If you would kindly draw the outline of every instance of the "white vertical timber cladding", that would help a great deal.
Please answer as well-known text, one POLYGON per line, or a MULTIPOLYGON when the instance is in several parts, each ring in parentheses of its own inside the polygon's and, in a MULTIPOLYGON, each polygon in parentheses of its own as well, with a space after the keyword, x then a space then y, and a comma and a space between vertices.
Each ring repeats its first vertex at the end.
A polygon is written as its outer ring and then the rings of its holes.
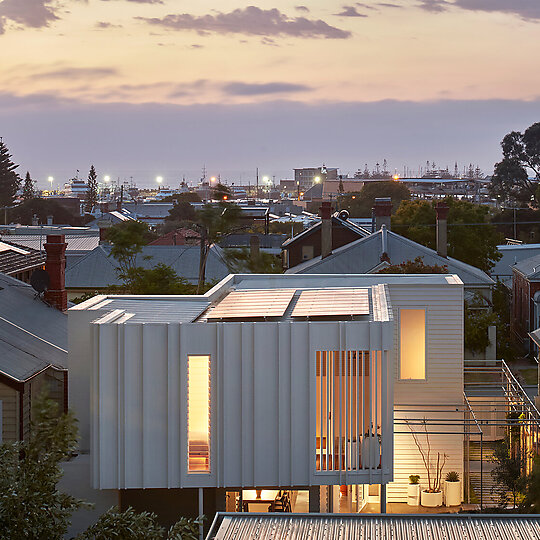
POLYGON ((92 366, 89 374, 90 380, 89 411, 89 422, 90 424, 89 437, 91 472, 91 478, 92 486, 97 489, 101 488, 99 475, 100 467, 100 440, 98 411, 99 403, 99 384, 98 380, 99 374, 99 364, 100 360, 99 351, 99 343, 100 337, 99 326, 93 325, 91 331, 92 354, 91 359, 92 366))
POLYGON ((254 400, 253 404, 254 418, 254 486, 271 486, 275 484, 278 477, 278 406, 279 395, 278 390, 278 374, 276 369, 279 349, 278 340, 278 329, 276 323, 259 323, 252 326, 254 334, 254 400))
POLYGON ((223 468, 222 475, 222 486, 239 486, 244 485, 243 478, 243 458, 242 441, 243 437, 242 384, 242 357, 241 353, 242 323, 228 323, 223 325, 223 346, 219 360, 223 365, 223 378, 221 379, 223 399, 223 407, 216 421, 224 424, 223 435, 223 463, 219 464, 223 468))
MULTIPOLYGON (((421 289, 415 286, 389 285, 395 320, 393 367, 394 379, 394 402, 399 409, 399 405, 414 404, 423 406, 427 412, 405 413, 395 413, 396 418, 439 419, 443 417, 460 418, 459 414, 429 412, 437 409, 436 404, 463 404, 463 285, 427 287, 421 289), (426 309, 426 381, 399 381, 399 309, 426 309)), ((388 502, 402 502, 406 500, 407 494, 408 475, 420 473, 422 489, 427 486, 427 473, 413 439, 406 426, 397 426, 396 430, 406 433, 396 433, 394 439, 394 482, 388 485, 388 502)), ((430 436, 432 448, 436 458, 437 452, 446 453, 449 457, 442 476, 451 470, 457 471, 463 480, 463 435, 458 432, 430 436)), ((428 430, 441 432, 450 431, 452 427, 431 425, 428 430)), ((425 447, 425 435, 419 439, 425 447)), ((415 430, 420 431, 421 426, 416 426, 415 430)), ((461 427, 453 431, 463 431, 461 427)))
POLYGON ((100 398, 97 409, 99 428, 99 461, 100 465, 99 474, 99 486, 118 485, 118 472, 117 468, 118 450, 118 379, 117 362, 118 354, 116 329, 114 325, 105 324, 99 326, 99 344, 98 385, 100 398))
POLYGON ((241 450, 242 460, 242 486, 253 486, 255 481, 254 464, 254 425, 255 419, 253 407, 254 397, 254 362, 253 323, 243 323, 241 329, 241 385, 242 407, 242 446, 241 450))
POLYGON ((142 324, 124 324, 124 352, 125 356, 124 363, 123 397, 124 403, 124 424, 118 427, 124 432, 123 437, 125 446, 124 461, 124 484, 120 488, 138 488, 143 486, 143 412, 142 373, 143 359, 142 336, 142 324))
POLYGON ((277 405, 278 413, 278 429, 277 433, 278 437, 278 486, 284 486, 291 485, 291 479, 293 463, 293 453, 291 429, 292 424, 291 419, 292 410, 291 405, 291 364, 292 360, 291 355, 291 323, 278 323, 279 336, 278 351, 279 355, 278 366, 278 401, 277 405))
POLYGON ((167 428, 168 434, 167 447, 168 470, 167 487, 172 488, 177 487, 181 485, 181 471, 182 465, 181 461, 183 457, 180 444, 180 420, 184 395, 181 391, 181 379, 180 370, 181 363, 180 352, 180 324, 167 324, 167 371, 168 375, 167 380, 167 428))
POLYGON ((168 431, 167 412, 168 406, 167 389, 168 385, 167 376, 167 326, 163 324, 146 323, 143 327, 143 368, 142 373, 143 381, 143 483, 145 488, 159 487, 167 484, 167 452, 168 448, 167 435, 168 431))
POLYGON ((116 387, 118 405, 117 424, 116 428, 118 440, 117 465, 118 485, 125 485, 125 479, 124 468, 125 442, 124 433, 121 428, 124 424, 125 413, 123 396, 124 378, 124 365, 125 361, 124 340, 124 329, 123 325, 114 324, 114 329, 117 339, 117 389, 116 387))
POLYGON ((291 485, 303 486, 309 483, 310 474, 313 469, 314 443, 311 439, 312 429, 310 425, 314 414, 315 394, 310 397, 309 390, 312 385, 310 379, 315 375, 315 362, 311 363, 312 352, 306 344, 310 344, 310 325, 306 323, 293 323, 291 327, 291 402, 291 485))
POLYGON ((217 485, 217 477, 216 470, 218 465, 216 446, 216 438, 217 434, 216 423, 220 421, 215 413, 217 403, 216 398, 218 394, 215 389, 217 385, 216 366, 220 360, 217 353, 217 324, 207 323, 209 324, 181 324, 181 340, 180 344, 182 357, 182 369, 184 395, 183 402, 185 407, 183 415, 184 419, 184 425, 181 429, 183 438, 180 452, 183 475, 181 487, 213 487, 217 485), (187 473, 187 358, 192 355, 210 355, 210 361, 210 473, 187 473))

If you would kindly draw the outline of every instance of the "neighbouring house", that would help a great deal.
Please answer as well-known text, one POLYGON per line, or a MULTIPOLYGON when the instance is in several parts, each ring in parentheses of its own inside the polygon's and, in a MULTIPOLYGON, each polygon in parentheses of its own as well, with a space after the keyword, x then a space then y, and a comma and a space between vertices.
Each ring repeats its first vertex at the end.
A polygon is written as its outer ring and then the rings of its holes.
POLYGON ((540 327, 540 255, 537 255, 521 261, 512 266, 512 309, 511 326, 513 334, 523 345, 529 352, 531 349, 531 343, 529 337, 529 333, 540 327))
POLYGON ((320 257, 324 258, 334 250, 368 236, 371 232, 349 220, 349 213, 345 211, 332 213, 331 202, 323 202, 320 209, 321 219, 317 222, 299 234, 285 241, 282 245, 282 253, 284 268, 291 269, 305 261, 316 259, 320 257))
MULTIPOLYGON (((120 286, 122 282, 118 275, 118 262, 110 254, 111 247, 106 244, 97 247, 73 265, 66 270, 66 289, 70 300, 85 293, 105 290, 112 285, 120 286)), ((178 275, 192 284, 197 284, 199 272, 200 249, 198 245, 178 245, 174 246, 148 245, 142 247, 142 252, 136 256, 135 265, 150 268, 160 263, 170 266, 178 275)), ((212 246, 209 252, 206 267, 206 281, 210 283, 221 279, 229 273, 222 250, 217 246, 212 246)))
POLYGON ((60 238, 49 236, 46 245, 48 255, 46 268, 50 276, 49 288, 43 300, 29 285, 4 274, 0 274, 0 420, 1 424, 0 435, 3 442, 22 440, 28 433, 32 416, 32 402, 40 392, 47 391, 48 395, 58 403, 62 412, 67 409, 67 316, 64 312, 67 308, 67 302, 63 302, 63 294, 61 290, 62 267, 65 263, 62 252, 65 247, 60 238))
POLYGON ((201 237, 200 233, 189 228, 180 228, 163 235, 148 244, 151 245, 164 245, 168 246, 185 245, 199 245, 201 237))
POLYGON ((0 273, 10 276, 18 280, 28 283, 33 272, 38 269, 44 268, 45 262, 45 256, 40 251, 7 241, 0 241, 0 273))
POLYGON ((514 265, 526 259, 536 256, 540 256, 540 244, 507 244, 497 246, 498 250, 502 256, 495 264, 490 273, 493 279, 501 282, 510 289, 512 288, 512 277, 513 273, 512 269, 514 265))
POLYGON ((384 513, 387 503, 406 503, 409 474, 420 474, 424 488, 428 477, 410 430, 423 433, 425 422, 435 422, 430 441, 432 456, 447 454, 442 474, 452 470, 464 475, 464 433, 463 294, 463 283, 457 275, 331 275, 294 274, 290 275, 230 275, 203 296, 97 296, 69 309, 69 402, 80 422, 82 452, 90 451, 93 488, 118 490, 121 509, 131 506, 157 512, 163 522, 175 521, 181 508, 184 515, 213 515, 216 510, 270 510, 283 490, 291 494, 283 504, 315 512, 337 512, 346 496, 350 512, 358 512, 367 504, 378 504, 384 513))

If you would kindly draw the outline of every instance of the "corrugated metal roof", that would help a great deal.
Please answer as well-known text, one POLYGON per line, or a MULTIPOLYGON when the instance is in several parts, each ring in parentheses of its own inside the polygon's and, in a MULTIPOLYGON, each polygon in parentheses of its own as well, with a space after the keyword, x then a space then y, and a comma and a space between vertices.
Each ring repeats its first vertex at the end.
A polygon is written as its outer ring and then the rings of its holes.
POLYGON ((292 317, 302 317, 346 315, 369 315, 370 311, 369 296, 369 290, 366 288, 342 288, 340 289, 323 289, 302 291, 296 304, 292 312, 292 317))
POLYGON ((434 540, 540 540, 540 518, 533 516, 447 515, 443 516, 409 515, 348 515, 330 514, 264 515, 228 514, 222 515, 218 514, 206 540, 277 540, 299 539, 336 540, 417 540, 421 539, 434 540))
POLYGON ((540 275, 540 255, 537 255, 523 260, 512 266, 515 268, 530 279, 537 279, 540 275))
POLYGON ((135 315, 129 319, 129 323, 146 323, 157 322, 164 323, 173 322, 180 323, 191 322, 197 317, 209 306, 210 302, 202 298, 194 300, 178 299, 172 299, 156 297, 149 297, 137 299, 130 299, 119 297, 110 297, 91 308, 98 309, 122 310, 135 315))
POLYGON ((20 272, 37 268, 43 266, 45 259, 43 255, 38 251, 26 247, 21 244, 14 244, 7 242, 0 241, 0 272, 10 275, 14 275, 20 272))
MULTIPOLYGON (((66 252, 79 251, 90 251, 96 248, 99 244, 99 231, 94 235, 87 234, 83 235, 66 235, 65 240, 67 244, 66 252)), ((2 236, 2 240, 12 242, 18 245, 36 250, 44 250, 44 245, 46 242, 46 234, 41 235, 37 234, 33 235, 8 235, 2 236)), ((63 231, 60 231, 56 234, 63 234, 63 231)))

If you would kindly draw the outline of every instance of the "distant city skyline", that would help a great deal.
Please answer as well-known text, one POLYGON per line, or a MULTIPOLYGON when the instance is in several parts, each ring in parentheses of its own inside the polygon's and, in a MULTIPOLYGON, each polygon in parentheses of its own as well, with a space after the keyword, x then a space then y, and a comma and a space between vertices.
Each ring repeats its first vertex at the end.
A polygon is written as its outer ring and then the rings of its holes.
POLYGON ((344 173, 385 158, 396 168, 417 166, 428 159, 452 168, 454 161, 478 163, 488 174, 500 156, 499 142, 508 131, 523 129, 540 119, 540 71, 534 69, 540 56, 540 5, 537 0, 492 1, 466 0, 397 0, 365 3, 312 0, 305 4, 283 0, 255 5, 235 0, 219 4, 206 0, 4 0, 0 2, 0 45, 5 52, 0 70, 0 131, 23 175, 29 169, 43 188, 49 175, 65 180, 94 163, 101 174, 136 178, 138 183, 163 171, 197 171, 206 163, 209 170, 254 170, 257 165, 271 175, 297 167, 325 163, 340 167, 344 173))

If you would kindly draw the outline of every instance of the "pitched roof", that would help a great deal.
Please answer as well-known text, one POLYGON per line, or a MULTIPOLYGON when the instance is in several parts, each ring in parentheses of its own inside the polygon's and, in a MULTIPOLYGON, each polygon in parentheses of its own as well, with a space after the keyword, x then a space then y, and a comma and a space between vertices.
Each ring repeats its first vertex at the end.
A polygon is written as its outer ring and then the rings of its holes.
POLYGON ((380 229, 379 231, 334 250, 332 254, 323 259, 319 256, 304 262, 290 269, 286 273, 306 273, 329 274, 337 273, 352 274, 374 273, 380 268, 383 242, 386 242, 386 252, 390 259, 391 264, 400 264, 421 256, 425 265, 446 265, 449 273, 458 275, 466 286, 491 286, 494 282, 486 273, 479 269, 456 259, 442 257, 435 251, 393 232, 380 229), (385 241, 383 235, 387 235, 385 241))
MULTIPOLYGON (((118 263, 114 258, 109 256, 110 246, 102 245, 90 252, 66 270, 66 288, 102 288, 112 285, 122 285, 117 273, 118 263)), ((198 282, 200 247, 196 246, 184 245, 178 246, 164 246, 148 245, 143 247, 142 252, 136 256, 136 265, 146 268, 152 268, 160 262, 173 268, 179 276, 194 284, 198 282)), ((228 275, 229 271, 221 248, 213 245, 208 256, 206 268, 206 277, 207 281, 219 280, 228 275)))
MULTIPOLYGON (((361 238, 368 236, 371 233, 366 229, 347 219, 343 219, 340 217, 338 211, 332 215, 332 222, 333 226, 337 225, 345 227, 355 233, 361 238)), ((322 220, 319 219, 318 221, 297 235, 286 240, 281 246, 284 248, 310 235, 322 226, 322 220)))
POLYGON ((524 275, 530 280, 536 280, 540 279, 540 255, 536 255, 518 262, 511 268, 515 269, 524 275))
MULTIPOLYGON (((86 234, 76 235, 66 235, 65 240, 67 244, 66 253, 78 251, 90 251, 99 245, 99 230, 93 235, 86 234)), ((2 237, 2 241, 16 244, 24 249, 27 248, 35 250, 44 250, 44 245, 46 242, 46 234, 27 234, 23 235, 6 235, 2 237)), ((64 234, 61 230, 58 234, 64 234)))
POLYGON ((0 241, 0 272, 10 275, 40 267, 45 263, 45 257, 39 251, 9 242, 4 241, 0 241))
POLYGON ((0 274, 0 372, 15 381, 22 382, 51 365, 60 369, 67 364, 67 315, 45 304, 41 299, 36 297, 35 291, 28 285, 4 274, 0 274))
POLYGON ((177 239, 190 240, 200 240, 200 233, 189 228, 179 228, 163 235, 148 244, 151 245, 177 245, 181 242, 177 239))

